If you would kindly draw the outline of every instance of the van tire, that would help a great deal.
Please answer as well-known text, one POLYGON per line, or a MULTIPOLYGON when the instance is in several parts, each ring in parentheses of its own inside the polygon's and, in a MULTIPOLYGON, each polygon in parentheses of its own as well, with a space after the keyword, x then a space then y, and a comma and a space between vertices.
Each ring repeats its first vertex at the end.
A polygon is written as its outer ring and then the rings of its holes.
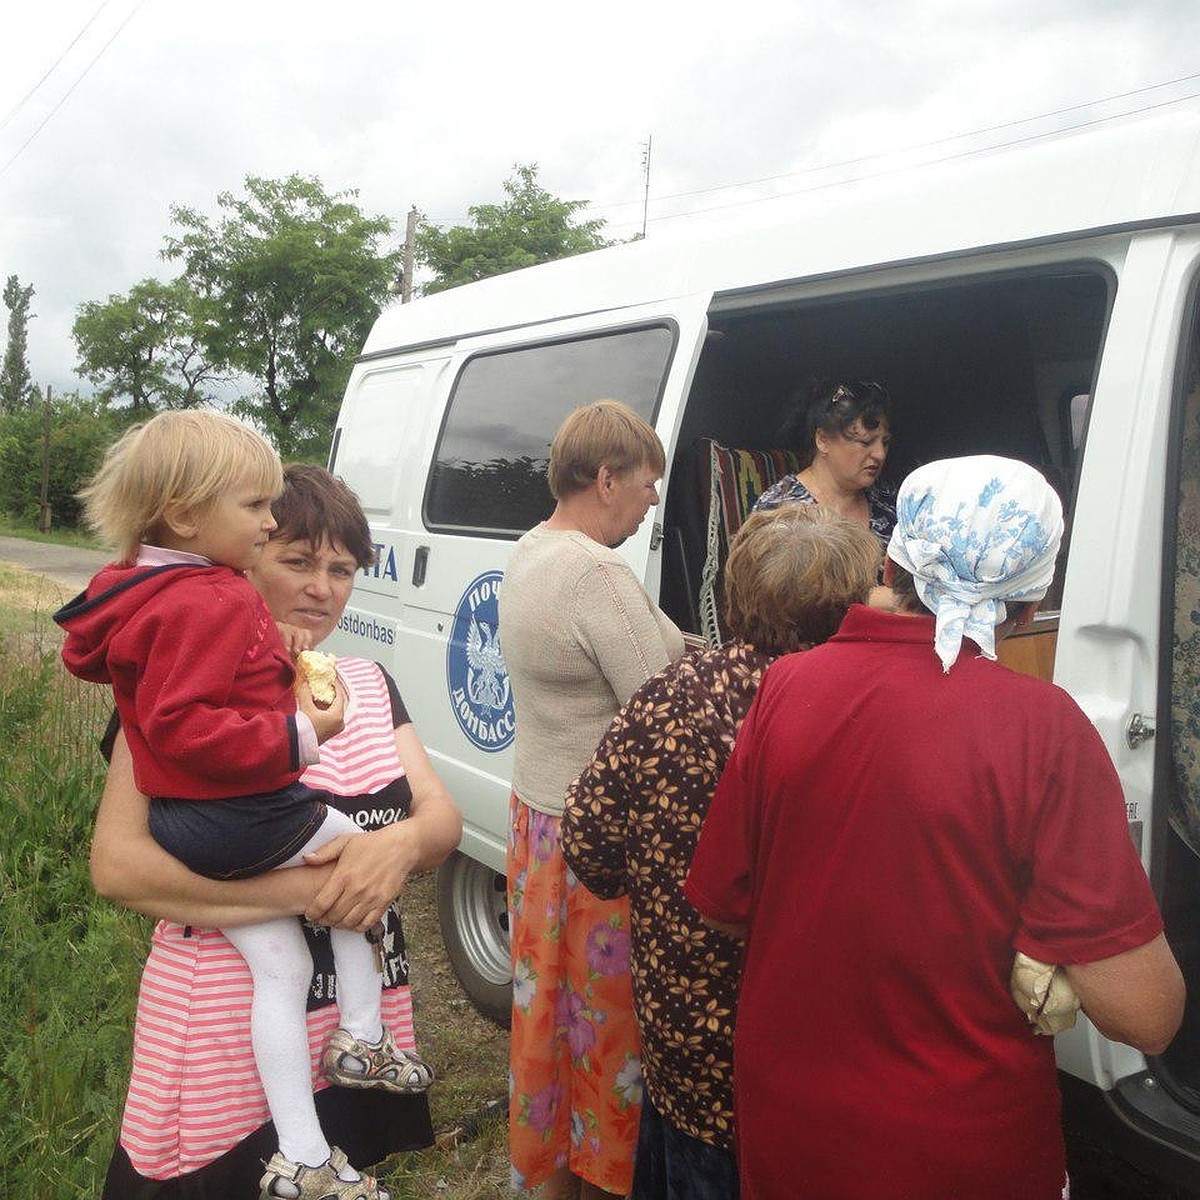
POLYGON ((473 1005, 481 1014, 502 1027, 509 1028, 511 1020, 511 976, 505 876, 456 851, 438 868, 436 884, 438 920, 449 963, 457 979, 473 1005))

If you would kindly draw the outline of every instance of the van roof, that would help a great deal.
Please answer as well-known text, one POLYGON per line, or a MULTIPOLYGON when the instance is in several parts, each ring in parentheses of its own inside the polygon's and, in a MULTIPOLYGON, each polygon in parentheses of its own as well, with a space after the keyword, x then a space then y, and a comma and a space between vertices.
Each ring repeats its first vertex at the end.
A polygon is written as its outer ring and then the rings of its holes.
POLYGON ((1200 112, 1191 110, 1125 121, 1100 129, 1040 138, 1014 148, 974 153, 852 182, 775 198, 716 216, 690 218, 641 240, 498 276, 383 310, 368 338, 363 356, 451 340, 482 332, 644 304, 685 295, 732 292, 785 281, 852 272, 904 262, 1106 230, 1200 218, 1200 112))

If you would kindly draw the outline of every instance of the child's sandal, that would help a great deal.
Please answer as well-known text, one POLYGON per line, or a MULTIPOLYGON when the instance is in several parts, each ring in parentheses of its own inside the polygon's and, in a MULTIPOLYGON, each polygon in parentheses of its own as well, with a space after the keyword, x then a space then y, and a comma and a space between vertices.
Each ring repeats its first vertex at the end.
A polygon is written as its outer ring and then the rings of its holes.
POLYGON ((266 1171, 260 1181, 260 1200, 391 1200, 390 1192, 379 1185, 373 1177, 364 1173, 358 1181, 348 1181, 341 1178, 340 1173, 348 1164, 347 1156, 339 1149, 333 1146, 329 1161, 316 1168, 294 1163, 277 1151, 265 1165, 266 1171))
POLYGON ((401 1094, 418 1094, 427 1090, 435 1078, 433 1071, 417 1054, 398 1049, 389 1030, 385 1028, 381 1043, 377 1047, 354 1037, 345 1029, 338 1029, 333 1032, 322 1054, 321 1062, 324 1075, 331 1082, 345 1087, 379 1089, 401 1094))

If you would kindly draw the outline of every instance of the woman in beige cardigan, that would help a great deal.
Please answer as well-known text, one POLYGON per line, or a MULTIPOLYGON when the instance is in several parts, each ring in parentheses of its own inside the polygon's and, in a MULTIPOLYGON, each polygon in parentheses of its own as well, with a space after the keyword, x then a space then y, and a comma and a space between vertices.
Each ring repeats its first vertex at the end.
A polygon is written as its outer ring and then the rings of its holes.
POLYGON ((630 984, 628 902, 596 900, 568 872, 558 845, 565 790, 589 759, 612 719, 637 688, 683 652, 683 637, 612 548, 633 534, 659 499, 657 485, 666 464, 656 433, 626 405, 602 400, 578 410, 565 420, 552 443, 547 482, 558 504, 550 518, 521 538, 510 559, 499 599, 501 640, 512 686, 517 725, 508 866, 514 986, 511 1055, 510 1147, 516 1188, 544 1186, 546 1200, 626 1195, 630 1187, 641 1100, 641 1071, 630 984))

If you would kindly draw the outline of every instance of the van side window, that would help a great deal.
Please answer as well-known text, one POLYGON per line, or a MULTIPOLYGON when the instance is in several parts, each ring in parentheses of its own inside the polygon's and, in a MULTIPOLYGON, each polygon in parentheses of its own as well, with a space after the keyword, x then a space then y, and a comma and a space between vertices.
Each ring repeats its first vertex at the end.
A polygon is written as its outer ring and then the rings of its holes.
POLYGON ((424 520, 429 529, 517 537, 548 516, 554 506, 545 479, 550 442, 561 421, 575 408, 599 399, 620 399, 652 424, 677 339, 672 325, 662 324, 481 354, 466 361, 456 380, 437 446, 424 506, 424 520))

